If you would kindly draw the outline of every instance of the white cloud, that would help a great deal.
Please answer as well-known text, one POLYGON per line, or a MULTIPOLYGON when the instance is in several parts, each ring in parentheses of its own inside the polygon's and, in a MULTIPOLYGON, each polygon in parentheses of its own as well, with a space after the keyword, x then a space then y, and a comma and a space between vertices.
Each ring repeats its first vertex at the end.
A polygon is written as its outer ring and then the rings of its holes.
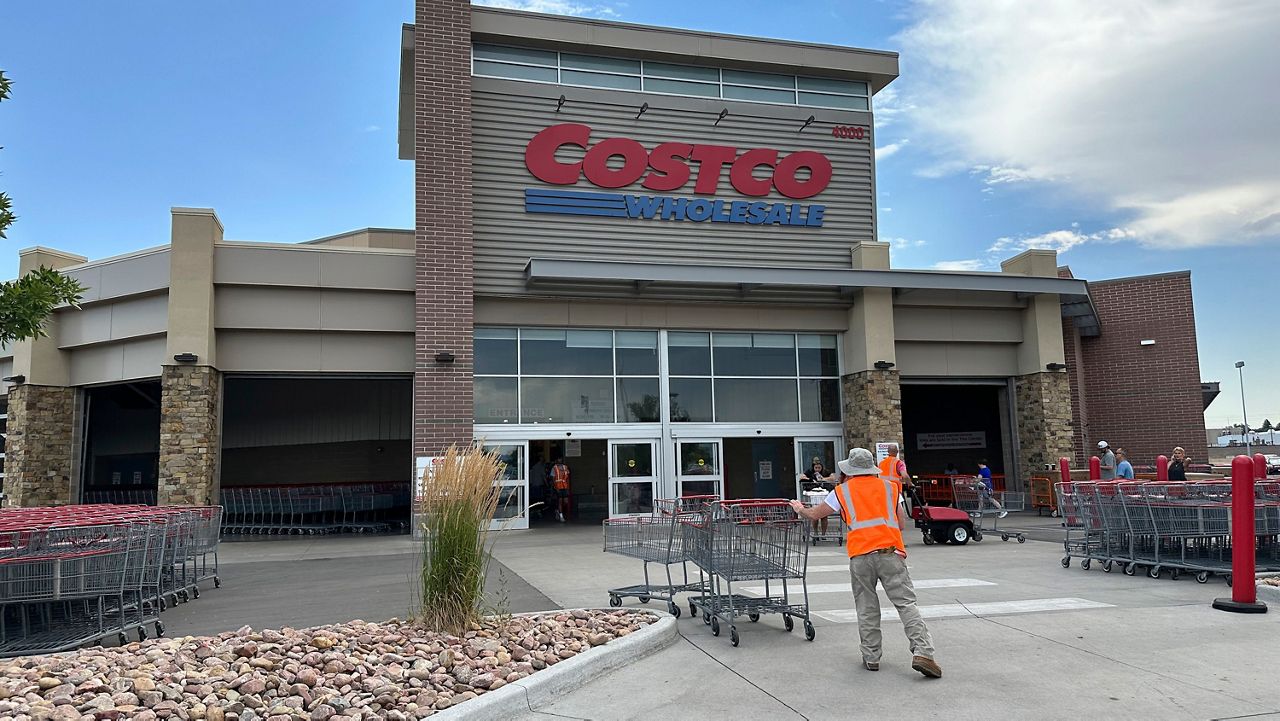
POLYGON ((369 125, 363 128, 363 132, 367 133, 374 132, 381 130, 381 126, 375 124, 373 125, 369 125))
POLYGON ((902 237, 888 236, 881 236, 879 240, 889 243, 892 249, 904 249, 923 246, 927 244, 927 240, 914 240, 902 237))
POLYGON ((1138 233, 1128 228, 1113 228, 1088 234, 1080 232, 1078 223, 1072 223, 1070 229, 1056 230, 1029 237, 999 237, 987 251, 993 254, 1012 254, 1031 249, 1050 249, 1062 253, 1089 242, 1117 242, 1125 240, 1134 240, 1140 237, 1138 233))
POLYGON ((473 4, 499 8, 552 14, 600 17, 617 17, 618 13, 614 8, 604 4, 576 2, 572 0, 473 0, 473 4))
POLYGON ((895 154, 903 147, 910 143, 909 139, 903 139, 903 140, 875 148, 875 157, 877 161, 883 160, 895 154))
MULTIPOLYGON (((904 78, 890 106, 912 108, 903 118, 913 140, 935 154, 937 162, 916 172, 926 178, 973 171, 989 186, 1035 183, 1056 185, 1077 195, 1083 207, 1119 214, 1127 236, 1149 246, 1179 247, 1280 241, 1280 142, 1275 141, 1275 118, 1280 117, 1280 93, 1275 92, 1275 70, 1280 64, 1280 2, 1261 0, 1215 3, 1198 0, 1119 0, 1091 4, 1074 0, 916 0, 912 24, 901 36, 904 78)), ((1051 242, 1070 245, 1074 239, 1056 235, 1051 242)))
POLYGON ((936 262, 932 267, 933 270, 952 271, 978 271, 983 269, 987 265, 984 261, 977 259, 967 259, 965 260, 953 260, 936 262))

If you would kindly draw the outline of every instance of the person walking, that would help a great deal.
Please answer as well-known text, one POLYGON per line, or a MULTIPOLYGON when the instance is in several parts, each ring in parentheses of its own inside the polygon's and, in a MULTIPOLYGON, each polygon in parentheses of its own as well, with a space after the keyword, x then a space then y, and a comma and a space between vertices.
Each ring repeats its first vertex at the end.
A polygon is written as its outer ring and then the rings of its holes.
MULTIPOLYGON (((835 489, 836 474, 827 471, 819 458, 814 456, 809 470, 801 474, 799 478, 805 491, 825 490, 829 492, 835 489)), ((813 533, 825 535, 828 529, 828 519, 824 517, 819 521, 813 522, 813 533)))
POLYGON ((880 475, 888 478, 892 481, 899 483, 904 493, 904 502, 906 502, 906 490, 915 487, 908 473, 906 464, 901 458, 899 445, 895 443, 889 443, 886 448, 888 456, 878 464, 880 475))
POLYGON ((916 596, 907 565, 902 533, 904 521, 900 502, 901 484, 880 475, 872 453, 864 448, 853 448, 846 459, 838 462, 839 470, 848 477, 818 505, 807 507, 798 500, 791 500, 790 505, 797 514, 811 521, 839 512, 847 526, 846 547, 850 560, 851 584, 858 616, 860 646, 864 669, 878 671, 882 653, 881 613, 877 590, 879 583, 897 610, 909 642, 912 657, 911 668, 929 678, 940 678, 943 672, 935 659, 931 636, 916 605, 916 596))
POLYGON ((1168 481, 1186 481, 1186 467, 1190 462, 1183 447, 1174 447, 1172 454, 1172 458, 1168 466, 1168 481))
POLYGON ((558 458, 551 470, 552 483, 557 496, 557 519, 565 524, 569 510, 569 493, 571 472, 563 458, 558 458))
POLYGON ((992 473, 985 459, 978 460, 978 489, 983 502, 992 504, 999 512, 999 518, 1003 519, 1008 515, 1008 511, 1004 509, 1001 503, 994 498, 994 483, 992 473))
POLYGON ((1122 447, 1116 451, 1117 464, 1115 474, 1117 479, 1135 480, 1135 473, 1132 465, 1127 459, 1127 454, 1122 447))
POLYGON ((1116 476, 1116 456, 1105 439, 1098 442, 1098 447, 1101 452, 1101 480, 1114 480, 1116 476))

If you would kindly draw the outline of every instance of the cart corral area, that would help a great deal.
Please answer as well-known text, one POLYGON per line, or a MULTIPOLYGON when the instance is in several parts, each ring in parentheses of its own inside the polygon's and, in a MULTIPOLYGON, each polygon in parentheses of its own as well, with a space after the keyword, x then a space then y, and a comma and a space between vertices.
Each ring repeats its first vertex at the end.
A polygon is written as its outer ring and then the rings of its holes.
MULTIPOLYGON (((1211 609, 1213 598, 1230 593, 1219 579, 1202 586, 1186 575, 1177 581, 1061 568, 1061 521, 1028 513, 1012 513, 1000 526, 1026 533, 1026 544, 989 537, 983 543, 922 545, 918 531, 907 533, 910 570, 945 673, 942 681, 928 684, 910 669, 906 642, 891 606, 883 596, 885 656, 878 674, 859 667, 858 634, 846 558, 841 547, 827 542, 810 549, 807 586, 816 639, 807 643, 799 625, 788 634, 779 615, 764 615, 757 624, 740 617, 741 646, 733 648, 727 633, 715 638, 700 617, 680 616, 678 644, 598 680, 525 717, 525 721, 556 718, 601 719, 718 719, 745 712, 768 719, 837 719, 885 714, 895 717, 930 717, 944 703, 953 718, 1231 718, 1280 712, 1272 684, 1280 659, 1280 611, 1248 618, 1211 609), (1067 688, 1073 701, 1060 703, 1067 688)), ((558 534, 505 533, 494 551, 502 564, 561 607, 607 606, 608 590, 644 581, 641 561, 603 551, 598 527, 571 527, 558 534)), ((745 582, 734 593, 764 593, 745 582)), ((666 602, 654 599, 647 607, 662 609, 666 602)), ((636 598, 628 598, 625 606, 642 607, 636 598)))

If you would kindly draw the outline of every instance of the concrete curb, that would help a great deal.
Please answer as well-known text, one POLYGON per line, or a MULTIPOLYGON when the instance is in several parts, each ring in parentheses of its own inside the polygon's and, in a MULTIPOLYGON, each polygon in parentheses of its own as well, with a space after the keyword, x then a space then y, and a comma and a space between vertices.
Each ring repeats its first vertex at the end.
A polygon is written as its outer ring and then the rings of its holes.
MULTIPOLYGON (((664 612, 643 609, 659 617, 657 621, 629 635, 613 640, 498 689, 435 714, 432 718, 447 721, 508 718, 521 715, 599 677, 668 646, 678 638, 676 618, 664 612)), ((552 612, 548 611, 517 615, 522 616, 569 612, 575 609, 565 609, 552 612)))

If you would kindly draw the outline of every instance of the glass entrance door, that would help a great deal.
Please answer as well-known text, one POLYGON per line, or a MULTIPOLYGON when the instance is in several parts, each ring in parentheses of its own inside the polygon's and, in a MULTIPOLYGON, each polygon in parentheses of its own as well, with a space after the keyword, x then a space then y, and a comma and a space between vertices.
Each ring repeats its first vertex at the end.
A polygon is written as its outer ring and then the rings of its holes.
POLYGON ((801 480, 802 476, 807 476, 815 461, 822 463, 824 475, 839 475, 836 463, 843 456, 837 456, 837 448, 841 439, 829 438, 795 438, 796 458, 796 498, 804 498, 803 492, 815 485, 801 480))
POLYGON ((649 514, 653 511, 658 464, 657 453, 658 444, 656 440, 610 440, 609 445, 610 468, 608 489, 610 517, 649 514))
POLYGON ((497 453, 502 464, 502 474, 495 486, 498 497, 497 506, 490 530, 527 529, 529 525, 528 500, 528 441, 496 444, 484 444, 484 451, 497 453))
POLYGON ((678 496, 698 495, 712 495, 723 498, 722 440, 718 439, 682 439, 676 442, 677 451, 676 458, 677 466, 678 496))

